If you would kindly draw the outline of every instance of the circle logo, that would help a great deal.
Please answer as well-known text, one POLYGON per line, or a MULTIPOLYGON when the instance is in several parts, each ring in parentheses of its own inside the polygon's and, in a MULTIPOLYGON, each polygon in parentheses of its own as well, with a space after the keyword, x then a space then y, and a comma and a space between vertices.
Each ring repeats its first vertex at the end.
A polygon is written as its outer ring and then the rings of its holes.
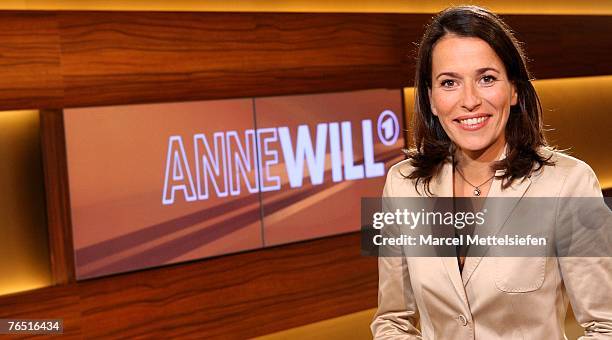
POLYGON ((399 136, 400 130, 399 123, 397 117, 393 111, 389 110, 384 110, 378 117, 377 125, 377 129, 379 140, 385 145, 390 146, 396 143, 399 136))

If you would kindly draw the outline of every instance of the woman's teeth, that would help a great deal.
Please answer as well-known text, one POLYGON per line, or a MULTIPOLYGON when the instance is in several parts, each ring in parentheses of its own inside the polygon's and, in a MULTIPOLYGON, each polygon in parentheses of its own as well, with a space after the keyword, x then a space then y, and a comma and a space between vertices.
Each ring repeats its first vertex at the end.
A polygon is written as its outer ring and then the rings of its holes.
POLYGON ((472 118, 460 120, 460 124, 465 125, 474 125, 479 124, 483 122, 490 117, 486 116, 484 117, 472 118))

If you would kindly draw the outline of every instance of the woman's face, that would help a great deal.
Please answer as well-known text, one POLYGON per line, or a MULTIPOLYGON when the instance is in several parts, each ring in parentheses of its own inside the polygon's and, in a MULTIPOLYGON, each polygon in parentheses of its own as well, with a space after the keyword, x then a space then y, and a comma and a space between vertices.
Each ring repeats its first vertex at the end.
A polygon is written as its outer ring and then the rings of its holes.
POLYGON ((451 140, 463 151, 483 151, 494 146, 503 148, 505 141, 505 127, 507 123, 511 106, 517 104, 517 95, 515 87, 508 79, 503 62, 486 42, 478 38, 464 37, 448 34, 440 39, 434 46, 432 54, 432 87, 429 93, 432 112, 437 116, 443 128, 451 140))

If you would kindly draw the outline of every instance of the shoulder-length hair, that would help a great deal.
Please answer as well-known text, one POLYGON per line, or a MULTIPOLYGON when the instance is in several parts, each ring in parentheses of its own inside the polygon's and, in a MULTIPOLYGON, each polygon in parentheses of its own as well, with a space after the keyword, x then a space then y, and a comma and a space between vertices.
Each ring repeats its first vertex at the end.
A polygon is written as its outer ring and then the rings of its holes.
POLYGON ((492 171, 504 170, 504 174, 497 177, 503 181, 503 187, 507 188, 514 181, 529 175, 532 171, 536 171, 544 165, 552 165, 550 158, 545 158, 538 153, 538 148, 548 146, 543 135, 542 110, 538 96, 530 81, 531 77, 526 65, 526 56, 511 30, 496 14, 477 6, 460 6, 449 8, 439 13, 428 26, 420 43, 418 53, 415 79, 414 148, 406 152, 414 169, 406 177, 415 181, 415 187, 418 191, 419 182, 425 186, 425 193, 430 194, 429 183, 456 148, 443 129, 437 117, 432 113, 428 92, 432 87, 432 53, 434 46, 439 39, 448 34, 452 34, 463 37, 477 37, 488 43, 502 61, 510 81, 515 85, 518 97, 518 104, 511 107, 508 121, 504 131, 508 148, 505 159, 492 164, 492 171))

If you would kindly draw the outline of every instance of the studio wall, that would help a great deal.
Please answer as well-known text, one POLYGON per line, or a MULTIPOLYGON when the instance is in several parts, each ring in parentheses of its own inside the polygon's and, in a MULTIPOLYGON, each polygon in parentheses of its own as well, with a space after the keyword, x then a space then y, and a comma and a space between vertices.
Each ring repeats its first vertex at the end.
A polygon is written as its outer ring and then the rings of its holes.
MULTIPOLYGON (((255 336, 376 307, 376 259, 360 256, 358 234, 349 234, 116 276, 76 282, 74 270, 63 114, 65 108, 330 92, 378 88, 411 87, 414 69, 414 46, 431 14, 175 13, 74 11, 0 11, 0 52, 3 56, 0 66, 0 109, 40 109, 40 145, 46 195, 27 201, 45 203, 47 209, 31 208, 46 219, 49 230, 49 257, 52 286, 0 297, 0 317, 63 317, 66 336, 91 338, 125 336, 174 337, 195 333, 221 338, 230 334, 237 337, 255 336)), ((606 79, 589 77, 612 74, 612 67, 608 62, 612 44, 607 38, 612 21, 607 15, 507 15, 507 20, 520 34, 533 61, 532 70, 537 79, 579 78, 576 83, 563 81, 547 95, 552 100, 545 107, 565 106, 555 93, 578 93, 574 86, 581 86, 580 79, 604 89, 610 86, 606 79)), ((595 170, 604 173, 602 183, 609 183, 604 170, 607 166, 577 143, 576 149, 594 161, 595 170)), ((572 123, 563 123, 575 110, 569 110, 549 120, 560 119, 559 124, 567 133, 572 123)), ((590 91, 583 103, 598 101, 603 92, 590 91)), ((573 143, 573 132, 557 138, 560 145, 573 143)), ((35 226, 45 225, 41 216, 35 226)))

